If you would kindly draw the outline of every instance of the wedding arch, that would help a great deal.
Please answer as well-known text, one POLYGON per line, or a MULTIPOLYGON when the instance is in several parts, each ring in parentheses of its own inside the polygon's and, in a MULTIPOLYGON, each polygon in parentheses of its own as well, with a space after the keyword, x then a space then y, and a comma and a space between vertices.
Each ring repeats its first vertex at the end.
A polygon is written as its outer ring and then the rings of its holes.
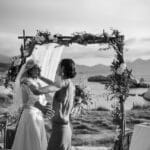
POLYGON ((52 43, 56 43, 60 45, 68 46, 74 43, 80 44, 86 46, 90 44, 108 44, 107 48, 102 48, 102 50, 109 50, 107 49, 113 48, 115 52, 115 57, 110 67, 111 69, 110 82, 106 84, 106 87, 110 92, 109 96, 110 100, 117 99, 117 103, 118 102, 113 111, 113 121, 119 126, 118 133, 119 131, 118 138, 120 150, 123 150, 123 140, 125 136, 125 116, 124 105, 125 101, 129 95, 129 83, 131 75, 131 71, 127 69, 127 68, 124 61, 124 35, 121 35, 119 31, 117 30, 112 30, 111 34, 106 33, 104 30, 102 34, 100 34, 96 35, 84 32, 78 32, 74 33, 70 36, 64 36, 60 34, 58 34, 52 35, 50 32, 46 31, 48 32, 37 31, 37 32, 36 36, 27 36, 25 35, 25 31, 23 31, 23 36, 18 37, 19 39, 23 39, 24 43, 21 47, 20 49, 21 53, 21 61, 20 63, 16 65, 15 69, 13 71, 13 65, 11 65, 10 70, 9 68, 8 73, 6 81, 8 82, 15 79, 19 70, 24 63, 26 62, 26 58, 29 57, 32 53, 34 49, 35 45, 40 45, 52 43))

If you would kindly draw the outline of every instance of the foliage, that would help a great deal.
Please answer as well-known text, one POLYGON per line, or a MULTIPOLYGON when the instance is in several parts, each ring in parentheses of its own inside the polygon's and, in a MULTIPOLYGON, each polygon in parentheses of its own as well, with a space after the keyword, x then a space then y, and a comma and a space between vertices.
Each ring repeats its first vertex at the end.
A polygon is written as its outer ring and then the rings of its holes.
MULTIPOLYGON (((8 82, 13 79, 15 79, 21 66, 25 63, 27 57, 29 57, 32 53, 35 47, 35 45, 39 45, 51 43, 56 43, 59 45, 63 45, 68 46, 73 43, 82 44, 82 45, 93 44, 107 44, 108 46, 107 48, 103 48, 99 50, 107 50, 113 48, 116 54, 115 57, 114 61, 112 62, 111 69, 112 73, 110 77, 110 82, 106 84, 106 90, 107 88, 110 92, 110 100, 117 99, 117 105, 114 109, 113 117, 116 122, 119 126, 119 134, 120 144, 123 145, 122 140, 123 142, 124 128, 124 112, 123 105, 126 99, 129 95, 129 81, 131 77, 131 71, 127 69, 126 65, 124 61, 123 53, 124 41, 124 36, 119 34, 121 33, 117 30, 113 30, 111 34, 107 34, 104 30, 102 34, 98 35, 94 35, 89 33, 84 32, 78 33, 80 32, 73 33, 72 36, 62 36, 61 34, 57 34, 53 35, 49 32, 45 32, 37 31, 37 35, 34 37, 26 37, 24 38, 25 42, 25 45, 20 48, 21 54, 20 59, 21 57, 21 61, 18 66, 14 68, 14 65, 11 65, 11 67, 8 72, 7 80, 8 82)), ((84 110, 81 104, 86 104, 84 101, 88 99, 85 93, 84 95, 82 91, 76 94, 82 99, 80 104, 78 108, 82 108, 84 110)), ((74 104, 78 106, 76 102, 74 104)), ((77 89, 80 91, 80 88, 77 89)))
MULTIPOLYGON (((111 69, 112 73, 110 77, 110 83, 109 81, 106 85, 106 90, 107 88, 110 92, 110 96, 109 94, 110 100, 114 100, 114 98, 117 102, 113 108, 112 117, 113 117, 113 121, 117 126, 117 131, 116 129, 117 135, 118 140, 119 138, 119 146, 121 150, 123 149, 123 140, 125 133, 125 122, 124 107, 124 103, 127 98, 129 95, 129 89, 132 72, 131 70, 128 70, 126 64, 125 65, 123 54, 124 38, 117 38, 115 42, 114 40, 114 43, 109 43, 114 49, 116 54, 113 63, 112 61, 111 69)), ((116 35, 116 37, 119 36, 119 32, 113 33, 116 35)))
POLYGON ((24 38, 25 42, 25 45, 20 48, 21 55, 13 59, 13 60, 9 69, 8 70, 7 78, 6 80, 7 82, 12 81, 14 81, 21 67, 25 62, 27 57, 29 57, 32 53, 36 45, 40 45, 52 43, 56 43, 59 45, 57 46, 62 45, 69 46, 70 44, 75 43, 83 45, 92 44, 108 44, 109 47, 105 49, 103 47, 103 50, 106 50, 110 48, 110 47, 114 47, 115 49, 117 41, 123 39, 124 37, 123 35, 119 35, 119 33, 117 30, 113 30, 112 34, 111 35, 107 34, 104 30, 102 34, 96 35, 90 33, 82 32, 78 32, 74 33, 70 36, 64 36, 60 34, 56 34, 52 35, 51 33, 47 31, 45 32, 41 31, 37 31, 37 32, 36 36, 31 37, 26 37, 24 38))
POLYGON ((72 117, 76 117, 81 114, 85 113, 86 109, 87 111, 88 106, 92 104, 92 93, 91 95, 90 91, 86 85, 76 85, 75 88, 75 93, 74 104, 72 112, 72 117))
POLYGON ((7 126, 13 126, 17 124, 18 122, 18 120, 22 111, 22 107, 19 108, 19 109, 14 112, 6 112, 2 113, 4 119, 7 119, 8 123, 7 122, 7 126))

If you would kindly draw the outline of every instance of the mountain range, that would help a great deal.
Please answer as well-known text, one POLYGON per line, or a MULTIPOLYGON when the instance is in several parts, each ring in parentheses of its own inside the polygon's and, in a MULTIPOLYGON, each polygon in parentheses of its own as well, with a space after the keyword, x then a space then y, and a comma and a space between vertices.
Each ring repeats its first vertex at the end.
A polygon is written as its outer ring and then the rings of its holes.
POLYGON ((110 68, 111 67, 100 64, 97 64, 99 65, 91 66, 77 65, 76 66, 77 73, 82 74, 94 74, 92 75, 97 74, 95 75, 99 74, 106 75, 104 74, 109 74, 110 72, 110 68))
MULTIPOLYGON (((100 64, 93 66, 78 65, 77 63, 76 67, 78 75, 79 74, 85 74, 102 75, 106 75, 110 74, 110 67, 105 65, 100 64)), ((135 75, 150 75, 150 58, 149 60, 137 59, 135 61, 131 62, 127 62, 127 66, 130 70, 131 68, 133 73, 135 75)), ((5 71, 7 70, 10 63, 10 58, 6 56, 2 55, 0 55, 0 72, 5 71)))
MULTIPOLYGON (((132 69, 133 76, 134 75, 140 75, 138 76, 146 75, 150 75, 150 58, 149 60, 137 59, 135 61, 131 62, 127 62, 127 65, 128 69, 132 69)), ((96 75, 100 74, 98 75, 106 75, 110 74, 110 68, 111 67, 107 66, 101 64, 97 64, 99 65, 92 66, 90 67, 81 65, 77 65, 77 73, 83 74, 86 73, 90 73, 91 75, 91 72, 94 76, 94 74, 96 75)))

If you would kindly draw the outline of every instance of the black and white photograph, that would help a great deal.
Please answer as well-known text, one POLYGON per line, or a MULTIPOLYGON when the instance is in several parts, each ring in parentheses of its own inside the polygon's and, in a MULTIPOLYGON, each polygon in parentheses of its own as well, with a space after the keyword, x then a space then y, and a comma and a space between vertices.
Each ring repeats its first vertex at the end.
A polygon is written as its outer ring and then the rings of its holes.
POLYGON ((0 0, 0 149, 3 150, 150 150, 150 55, 150 0, 0 0))

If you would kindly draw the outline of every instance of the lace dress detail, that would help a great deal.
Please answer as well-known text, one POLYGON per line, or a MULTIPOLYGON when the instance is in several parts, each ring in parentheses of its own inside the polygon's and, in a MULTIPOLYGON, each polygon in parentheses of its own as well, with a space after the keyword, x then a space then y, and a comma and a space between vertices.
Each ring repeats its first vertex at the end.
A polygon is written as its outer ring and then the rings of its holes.
POLYGON ((30 106, 34 106, 35 102, 39 101, 40 96, 39 95, 35 95, 31 90, 29 87, 31 85, 35 86, 37 88, 41 87, 40 86, 38 82, 36 81, 38 80, 34 80, 29 78, 30 79, 26 79, 22 80, 22 81, 21 85, 22 84, 21 88, 22 86, 22 94, 23 104, 26 105, 30 106))
POLYGON ((20 119, 16 134, 14 142, 12 149, 15 150, 47 150, 47 140, 44 122, 43 115, 41 111, 38 108, 34 107, 35 102, 39 101, 39 96, 33 94, 33 93, 30 89, 30 84, 31 84, 38 88, 39 86, 35 79, 35 81, 31 79, 25 79, 21 82, 22 92, 23 105, 28 107, 24 107, 24 109, 20 119))

